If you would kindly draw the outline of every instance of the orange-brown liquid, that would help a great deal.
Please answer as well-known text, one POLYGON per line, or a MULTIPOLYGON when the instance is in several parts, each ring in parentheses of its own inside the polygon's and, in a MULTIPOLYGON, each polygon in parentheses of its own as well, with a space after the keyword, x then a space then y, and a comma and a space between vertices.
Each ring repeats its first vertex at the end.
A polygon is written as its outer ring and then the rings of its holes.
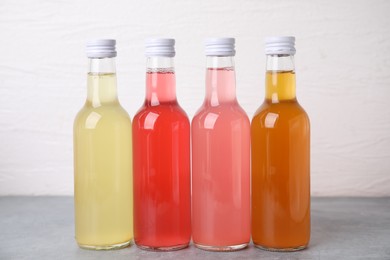
POLYGON ((309 119, 306 113, 295 98, 295 74, 291 71, 284 72, 268 71, 266 75, 266 99, 253 118, 251 126, 252 152, 252 237, 255 245, 272 250, 294 250, 306 247, 310 238, 310 128, 309 119))

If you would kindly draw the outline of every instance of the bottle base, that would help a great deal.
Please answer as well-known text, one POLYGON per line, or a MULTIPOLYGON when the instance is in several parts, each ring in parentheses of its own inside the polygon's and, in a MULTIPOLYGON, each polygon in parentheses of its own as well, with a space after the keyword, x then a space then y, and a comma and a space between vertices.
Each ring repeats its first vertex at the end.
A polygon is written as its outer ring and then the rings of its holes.
POLYGON ((195 246, 200 249, 208 251, 221 252, 226 252, 242 250, 248 246, 248 243, 241 244, 237 245, 221 246, 210 246, 194 243, 195 246))
POLYGON ((308 246, 306 245, 304 245, 296 247, 278 248, 266 247, 261 245, 255 244, 253 245, 258 248, 266 251, 279 252, 291 252, 303 250, 308 246))
POLYGON ((150 246, 140 245, 137 244, 137 247, 143 250, 150 251, 158 252, 175 251, 183 249, 188 247, 189 245, 188 243, 186 244, 172 246, 162 247, 154 247, 150 246))
POLYGON ((94 250, 112 250, 121 249, 127 247, 131 245, 131 240, 127 241, 122 243, 109 245, 90 245, 82 244, 78 243, 78 246, 83 249, 94 250))

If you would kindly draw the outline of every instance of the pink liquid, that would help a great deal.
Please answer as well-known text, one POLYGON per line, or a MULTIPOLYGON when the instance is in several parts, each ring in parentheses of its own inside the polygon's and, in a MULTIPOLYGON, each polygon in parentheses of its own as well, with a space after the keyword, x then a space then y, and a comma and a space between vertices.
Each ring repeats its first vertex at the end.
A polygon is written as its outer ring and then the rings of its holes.
POLYGON ((176 101, 174 72, 149 72, 146 79, 147 89, 145 104, 138 112, 133 121, 134 190, 134 238, 137 245, 142 248, 157 250, 169 250, 178 249, 188 246, 191 236, 190 175, 190 127, 188 118, 176 101))
POLYGON ((192 121, 192 179, 193 239, 195 244, 206 246, 217 247, 240 245, 249 243, 250 237, 250 123, 246 114, 237 102, 235 94, 235 78, 233 69, 214 69, 208 68, 206 75, 206 100, 192 121))

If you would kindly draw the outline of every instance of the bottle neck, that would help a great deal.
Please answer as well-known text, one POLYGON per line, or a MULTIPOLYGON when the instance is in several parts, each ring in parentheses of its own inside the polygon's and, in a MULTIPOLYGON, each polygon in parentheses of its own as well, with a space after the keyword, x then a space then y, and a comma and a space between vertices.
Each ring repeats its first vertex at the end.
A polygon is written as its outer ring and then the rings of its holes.
POLYGON ((87 103, 91 104, 93 107, 97 107, 101 106, 105 104, 118 103, 117 92, 117 87, 115 62, 115 58, 89 58, 89 68, 87 86, 88 86, 87 99, 87 103))
POLYGON ((295 70, 294 61, 294 55, 267 55, 266 70, 266 82, 265 97, 269 102, 274 103, 279 103, 280 101, 291 100, 296 100, 295 70))
POLYGON ((146 95, 145 104, 153 106, 159 105, 162 103, 176 102, 176 82, 174 68, 174 59, 170 57, 148 57, 147 60, 146 83, 146 95))
POLYGON ((236 102, 236 81, 235 77, 234 56, 225 56, 221 57, 217 56, 207 56, 206 65, 206 91, 205 104, 212 106, 217 106, 221 104, 226 103, 236 102))

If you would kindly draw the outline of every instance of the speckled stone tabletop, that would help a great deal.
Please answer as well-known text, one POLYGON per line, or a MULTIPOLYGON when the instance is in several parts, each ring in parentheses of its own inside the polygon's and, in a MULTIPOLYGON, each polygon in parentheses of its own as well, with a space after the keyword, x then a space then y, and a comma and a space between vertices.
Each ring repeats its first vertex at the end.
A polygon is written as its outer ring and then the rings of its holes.
POLYGON ((312 198, 312 229, 310 246, 306 250, 290 253, 279 253, 263 251, 256 248, 251 244, 247 249, 235 252, 219 253, 202 251, 192 245, 186 249, 174 252, 152 252, 140 250, 134 245, 120 250, 108 251, 92 251, 79 249, 74 239, 73 202, 73 197, 0 197, 0 259, 127 259, 266 259, 390 259, 390 198, 312 198))

